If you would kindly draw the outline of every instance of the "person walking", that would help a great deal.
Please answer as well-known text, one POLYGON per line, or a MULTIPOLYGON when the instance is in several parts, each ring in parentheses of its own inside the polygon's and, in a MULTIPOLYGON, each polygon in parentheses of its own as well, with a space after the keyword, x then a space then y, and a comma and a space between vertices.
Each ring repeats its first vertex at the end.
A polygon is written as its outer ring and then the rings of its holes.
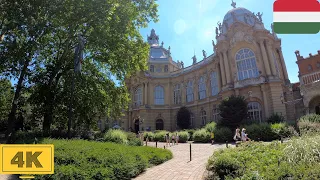
POLYGON ((175 137, 176 139, 176 144, 178 145, 179 140, 179 136, 177 132, 175 137))
POLYGON ((248 134, 246 134, 246 130, 247 129, 243 128, 241 134, 241 138, 243 142, 250 141, 249 137, 248 139, 248 134))
POLYGON ((172 142, 171 140, 173 146, 175 143, 175 136, 176 135, 172 134, 172 140, 171 138, 172 142))
POLYGON ((241 141, 240 129, 238 126, 237 128, 233 139, 237 142, 237 141, 241 141))
POLYGON ((212 132, 210 133, 211 145, 213 145, 214 141, 214 133, 212 132))
POLYGON ((169 133, 166 133, 165 138, 166 142, 166 146, 168 146, 168 143, 170 146, 170 142, 168 141, 170 141, 169 137, 169 133))

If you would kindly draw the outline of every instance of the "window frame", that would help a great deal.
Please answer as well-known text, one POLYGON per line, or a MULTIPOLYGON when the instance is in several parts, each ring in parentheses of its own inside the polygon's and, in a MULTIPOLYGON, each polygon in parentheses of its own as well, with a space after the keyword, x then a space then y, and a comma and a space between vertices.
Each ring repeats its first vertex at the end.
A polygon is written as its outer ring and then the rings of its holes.
POLYGON ((248 48, 242 48, 236 53, 235 57, 237 72, 237 79, 240 81, 248 79, 255 78, 259 77, 259 72, 257 64, 257 59, 255 54, 254 51, 248 48))

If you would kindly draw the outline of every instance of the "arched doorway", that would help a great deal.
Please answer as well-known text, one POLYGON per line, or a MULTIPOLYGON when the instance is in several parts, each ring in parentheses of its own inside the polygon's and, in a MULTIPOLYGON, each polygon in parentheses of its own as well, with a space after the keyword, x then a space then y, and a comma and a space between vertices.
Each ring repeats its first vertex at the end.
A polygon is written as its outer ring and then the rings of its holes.
POLYGON ((320 105, 319 105, 315 107, 315 113, 319 115, 320 115, 320 105))
POLYGON ((134 122, 134 127, 135 133, 138 133, 139 131, 139 119, 136 119, 134 122))
POLYGON ((158 119, 157 121, 156 119, 156 130, 163 130, 164 128, 164 123, 162 119, 158 119))
POLYGON ((313 113, 318 114, 320 115, 320 96, 315 96, 317 97, 313 97, 309 103, 309 113, 313 113))

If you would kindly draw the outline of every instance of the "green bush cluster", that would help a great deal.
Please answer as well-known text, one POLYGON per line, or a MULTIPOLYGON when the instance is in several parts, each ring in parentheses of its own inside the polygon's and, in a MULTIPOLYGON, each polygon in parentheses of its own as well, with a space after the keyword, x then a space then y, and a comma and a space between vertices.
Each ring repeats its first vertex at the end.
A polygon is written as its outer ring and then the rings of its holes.
POLYGON ((319 133, 320 131, 320 115, 314 114, 310 114, 308 115, 302 116, 298 121, 298 127, 301 134, 319 133))
POLYGON ((105 133, 103 137, 103 141, 107 142, 111 142, 119 144, 124 144, 134 146, 141 146, 143 145, 142 141, 138 138, 135 136, 137 135, 131 132, 126 132, 121 130, 111 129, 105 133))
POLYGON ((142 172, 148 167, 162 163, 172 158, 172 153, 167 150, 148 147, 127 146, 119 144, 90 141, 80 140, 60 140, 46 139, 41 143, 46 144, 54 144, 55 148, 55 157, 54 161, 55 165, 55 173, 51 175, 35 175, 36 179, 51 179, 55 180, 66 179, 75 179, 79 180, 94 179, 130 179, 136 176, 142 172))
POLYGON ((179 138, 179 142, 184 143, 188 141, 189 139, 189 135, 188 131, 179 131, 178 134, 179 138))
POLYGON ((203 128, 203 129, 196 130, 193 134, 193 141, 195 142, 202 143, 206 143, 210 141, 210 134, 207 130, 203 128))
POLYGON ((284 116, 277 114, 272 114, 267 120, 268 123, 272 124, 277 123, 281 123, 285 121, 284 116))
POLYGON ((170 132, 166 131, 162 130, 164 131, 156 131, 154 134, 154 141, 163 142, 165 142, 165 135, 170 132))
POLYGON ((268 144, 257 142, 245 143, 236 148, 226 149, 215 152, 212 157, 209 158, 207 166, 207 171, 208 169, 207 179, 283 179, 320 179, 320 158, 319 154, 320 144, 320 135, 313 137, 306 136, 301 138, 294 138, 288 142, 282 144, 278 141, 268 144))
POLYGON ((233 134, 231 130, 227 127, 220 127, 222 128, 218 128, 214 130, 214 141, 217 142, 227 142, 225 141, 231 142, 233 139, 233 134))

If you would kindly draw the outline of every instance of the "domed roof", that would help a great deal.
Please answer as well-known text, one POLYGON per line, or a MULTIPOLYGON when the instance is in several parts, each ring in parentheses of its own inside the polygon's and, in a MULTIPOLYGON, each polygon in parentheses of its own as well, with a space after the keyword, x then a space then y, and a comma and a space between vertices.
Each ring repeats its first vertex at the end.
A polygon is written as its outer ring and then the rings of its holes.
POLYGON ((226 33, 228 29, 233 23, 238 22, 242 22, 251 26, 254 26, 255 22, 256 22, 257 18, 252 12, 244 8, 240 7, 236 8, 234 8, 228 11, 224 17, 223 22, 222 33, 226 33))

